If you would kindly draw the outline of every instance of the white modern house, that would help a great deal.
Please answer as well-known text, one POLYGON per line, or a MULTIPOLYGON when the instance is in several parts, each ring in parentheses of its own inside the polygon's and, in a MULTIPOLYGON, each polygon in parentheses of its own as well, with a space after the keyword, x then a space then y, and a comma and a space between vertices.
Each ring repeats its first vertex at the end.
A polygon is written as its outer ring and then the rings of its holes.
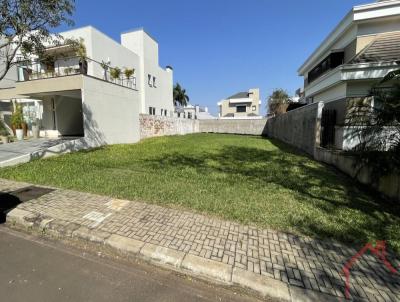
POLYGON ((196 119, 200 120, 209 119, 216 119, 216 117, 210 114, 208 110, 208 107, 204 107, 199 105, 191 105, 190 103, 183 107, 176 108, 176 113, 178 117, 181 117, 189 119, 196 119))
POLYGON ((369 95, 372 87, 390 71, 400 68, 400 0, 386 0, 353 7, 347 14, 301 66, 298 70, 298 74, 304 78, 304 98, 308 104, 320 102, 325 110, 331 110, 335 119, 335 131, 333 144, 339 149, 351 149, 357 142, 352 139, 348 132, 352 130, 344 127, 347 110, 352 100, 363 98, 369 95))
POLYGON ((8 113, 12 110, 11 101, 24 103, 24 115, 28 122, 31 117, 39 118, 42 136, 52 137, 65 136, 77 136, 96 144, 134 143, 140 140, 139 114, 172 116, 174 112, 173 99, 173 71, 171 67, 161 68, 158 59, 158 42, 141 28, 122 33, 120 44, 92 26, 88 26, 60 33, 63 38, 83 39, 87 57, 84 63, 68 43, 57 46, 49 45, 45 52, 51 60, 42 61, 32 58, 28 61, 22 61, 8 72, 5 79, 0 82, 0 98, 6 121, 8 113), (134 73, 128 79, 124 74, 125 69, 133 69, 134 73), (121 69, 121 74, 115 77, 114 69, 121 69))
POLYGON ((260 97, 260 92, 258 88, 248 90, 247 92, 240 92, 233 95, 225 99, 218 102, 219 112, 219 118, 226 118, 231 119, 235 118, 242 119, 263 118, 259 115, 261 102, 260 97))

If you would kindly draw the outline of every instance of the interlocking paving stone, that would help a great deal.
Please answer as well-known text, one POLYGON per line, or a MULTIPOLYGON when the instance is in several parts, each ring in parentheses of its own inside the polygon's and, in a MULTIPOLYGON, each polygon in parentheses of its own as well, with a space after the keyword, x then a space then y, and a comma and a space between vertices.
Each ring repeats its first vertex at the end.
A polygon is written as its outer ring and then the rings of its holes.
MULTIPOLYGON (((185 254, 216 261, 247 271, 279 280, 291 285, 344 298, 345 278, 342 271, 344 263, 357 252, 357 248, 341 244, 332 240, 323 241, 308 237, 295 235, 270 229, 262 229, 209 217, 191 212, 167 208, 135 201, 114 200, 114 198, 68 190, 56 189, 47 194, 20 204, 17 208, 31 213, 63 222, 67 226, 74 226, 73 230, 83 227, 97 231, 101 234, 113 234, 141 242, 181 252, 185 254), (87 218, 99 218, 99 223, 87 218)), ((356 300, 383 301, 400 301, 400 274, 391 274, 375 256, 368 254, 363 256, 351 270, 351 294, 356 300)), ((32 185, 0 179, 0 192, 10 192, 32 185)), ((400 260, 389 253, 388 258, 395 267, 399 268, 400 260)), ((53 222, 49 222, 50 229, 53 222)))

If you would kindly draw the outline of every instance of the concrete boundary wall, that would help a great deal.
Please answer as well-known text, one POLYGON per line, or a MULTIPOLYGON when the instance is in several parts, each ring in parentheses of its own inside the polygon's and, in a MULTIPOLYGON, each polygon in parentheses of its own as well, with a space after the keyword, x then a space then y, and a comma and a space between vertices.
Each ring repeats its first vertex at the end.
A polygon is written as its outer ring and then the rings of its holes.
POLYGON ((216 119, 212 120, 200 120, 200 132, 207 133, 223 133, 232 134, 255 135, 266 135, 266 127, 267 119, 216 119))
POLYGON ((306 152, 311 155, 314 155, 314 150, 317 143, 319 143, 318 126, 318 119, 319 103, 314 103, 288 112, 284 114, 268 119, 266 125, 266 132, 267 136, 278 139, 282 141, 298 148, 306 152))
POLYGON ((364 167, 356 173, 354 164, 356 159, 342 151, 338 151, 322 148, 320 146, 321 117, 324 104, 320 102, 302 107, 276 117, 268 119, 266 128, 267 136, 277 139, 296 147, 301 150, 311 155, 316 160, 334 166, 341 171, 363 184, 370 185, 376 190, 393 199, 400 201, 400 176, 395 174, 384 176, 378 179, 373 175, 370 167, 364 167))
POLYGON ((160 116, 156 116, 144 114, 139 114, 140 134, 140 138, 143 139, 151 137, 165 136, 172 135, 181 135, 195 133, 199 133, 199 121, 197 120, 185 119, 172 117, 160 116))

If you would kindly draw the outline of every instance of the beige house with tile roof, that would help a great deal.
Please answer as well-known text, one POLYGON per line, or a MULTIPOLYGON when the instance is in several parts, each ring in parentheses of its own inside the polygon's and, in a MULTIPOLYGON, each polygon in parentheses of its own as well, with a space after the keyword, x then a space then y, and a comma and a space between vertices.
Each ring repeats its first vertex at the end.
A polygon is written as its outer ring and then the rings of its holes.
POLYGON ((260 113, 259 115, 261 102, 260 99, 260 92, 258 88, 254 88, 256 89, 251 89, 247 92, 240 92, 233 95, 223 100, 218 103, 219 111, 219 118, 236 118, 240 119, 249 118, 261 118, 260 113))

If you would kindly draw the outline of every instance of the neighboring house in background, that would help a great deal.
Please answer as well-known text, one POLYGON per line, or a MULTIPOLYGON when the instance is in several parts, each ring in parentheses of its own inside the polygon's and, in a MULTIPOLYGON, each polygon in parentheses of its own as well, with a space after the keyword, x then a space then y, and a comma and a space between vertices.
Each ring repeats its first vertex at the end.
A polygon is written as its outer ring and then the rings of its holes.
MULTIPOLYGON (((33 58, 28 62, 21 62, 6 74, 7 81, 0 81, 0 99, 3 107, 10 110, 10 99, 24 104, 24 114, 30 124, 30 114, 37 115, 31 118, 38 118, 41 128, 41 135, 50 137, 65 136, 79 136, 97 144, 130 143, 140 141, 139 114, 165 115, 172 116, 174 111, 173 100, 173 72, 171 67, 164 69, 159 67, 157 42, 142 29, 132 30, 121 34, 121 44, 115 41, 92 26, 88 26, 60 33, 63 38, 83 39, 87 55, 87 68, 83 68, 70 45, 49 46, 45 52, 54 59, 52 61, 40 62, 33 58), (110 69, 116 67, 123 71, 126 67, 135 70, 134 75, 128 79, 122 73, 120 79, 111 79, 110 69), (109 68, 104 68, 103 62, 108 62, 109 68)), ((6 121, 9 113, 3 112, 6 121)))
POLYGON ((260 113, 259 115, 261 102, 260 99, 260 93, 258 88, 254 89, 251 89, 247 92, 240 92, 227 98, 223 100, 218 103, 219 111, 219 118, 261 118, 260 113))
POLYGON ((208 112, 208 107, 204 107, 197 105, 186 104, 188 106, 176 108, 176 112, 178 117, 181 117, 189 119, 200 119, 198 120, 207 119, 216 119, 216 117, 215 117, 208 112))
POLYGON ((350 149, 359 143, 351 128, 344 126, 348 107, 354 99, 361 99, 368 96, 372 87, 389 72, 398 69, 400 65, 400 0, 387 0, 364 5, 355 6, 341 21, 315 51, 311 55, 298 70, 298 74, 304 78, 304 97, 307 103, 322 102, 323 110, 330 114, 330 121, 324 128, 331 128, 331 139, 325 144, 332 145, 339 149, 350 149))

